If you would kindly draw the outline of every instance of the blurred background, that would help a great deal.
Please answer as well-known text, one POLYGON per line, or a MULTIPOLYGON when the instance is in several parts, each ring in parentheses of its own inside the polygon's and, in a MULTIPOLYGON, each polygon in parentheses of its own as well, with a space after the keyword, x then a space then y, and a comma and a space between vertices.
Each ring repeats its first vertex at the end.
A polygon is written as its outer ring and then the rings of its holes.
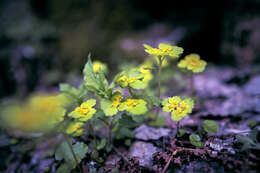
POLYGON ((101 61, 107 64, 111 74, 118 72, 118 66, 124 62, 142 62, 147 56, 142 45, 146 43, 156 47, 159 42, 169 42, 184 48, 184 56, 191 53, 199 53, 203 59, 220 66, 232 66, 238 69, 247 68, 260 63, 260 0, 244 0, 192 1, 188 0, 170 1, 146 0, 69 0, 0 0, 0 99, 12 96, 25 96, 36 91, 48 91, 57 90, 59 82, 77 83, 80 79, 82 70, 87 60, 87 55, 91 53, 92 59, 101 61))

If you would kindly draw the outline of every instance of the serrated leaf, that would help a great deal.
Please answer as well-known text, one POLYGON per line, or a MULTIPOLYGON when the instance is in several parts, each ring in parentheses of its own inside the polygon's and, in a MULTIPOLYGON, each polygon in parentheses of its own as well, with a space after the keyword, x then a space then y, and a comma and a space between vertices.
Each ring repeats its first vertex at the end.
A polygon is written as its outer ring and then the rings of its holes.
POLYGON ((199 148, 203 148, 204 146, 204 145, 201 141, 200 137, 199 136, 195 134, 191 134, 189 137, 189 139, 192 145, 193 145, 199 148))
POLYGON ((98 146, 97 145, 97 150, 100 150, 104 148, 106 144, 106 139, 102 139, 98 146))
POLYGON ((204 122, 203 120, 202 126, 205 131, 209 133, 217 133, 219 126, 217 123, 211 120, 205 120, 204 122))

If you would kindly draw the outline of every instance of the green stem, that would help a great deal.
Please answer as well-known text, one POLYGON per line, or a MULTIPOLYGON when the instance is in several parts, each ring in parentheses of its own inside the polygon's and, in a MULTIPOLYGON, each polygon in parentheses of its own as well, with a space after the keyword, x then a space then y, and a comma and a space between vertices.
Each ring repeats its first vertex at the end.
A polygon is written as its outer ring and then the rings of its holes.
MULTIPOLYGON (((158 96, 160 100, 161 98, 161 77, 162 65, 164 58, 165 57, 158 56, 158 62, 159 60, 158 69, 158 96)), ((157 121, 159 114, 160 108, 157 108, 156 114, 155 121, 157 121)))
POLYGON ((191 98, 193 96, 195 96, 194 82, 193 75, 194 74, 190 74, 189 81, 190 81, 189 86, 190 84, 190 94, 191 98))
POLYGON ((82 171, 79 165, 79 162, 73 149, 73 147, 69 140, 69 138, 67 134, 66 133, 62 134, 64 135, 65 140, 69 147, 75 161, 79 170, 80 170, 81 173, 82 171))
POLYGON ((161 77, 162 63, 163 59, 160 57, 158 57, 159 59, 158 76, 158 97, 161 98, 161 77))
POLYGON ((131 88, 132 87, 128 86, 128 90, 132 97, 134 97, 134 93, 131 88))
POLYGON ((179 132, 180 126, 180 121, 178 121, 177 124, 177 129, 176 127, 177 133, 176 131, 176 135, 177 137, 179 132))
POLYGON ((94 138, 94 143, 96 147, 97 145, 96 135, 94 129, 94 128, 91 123, 92 122, 88 121, 89 129, 90 133, 92 134, 94 138))

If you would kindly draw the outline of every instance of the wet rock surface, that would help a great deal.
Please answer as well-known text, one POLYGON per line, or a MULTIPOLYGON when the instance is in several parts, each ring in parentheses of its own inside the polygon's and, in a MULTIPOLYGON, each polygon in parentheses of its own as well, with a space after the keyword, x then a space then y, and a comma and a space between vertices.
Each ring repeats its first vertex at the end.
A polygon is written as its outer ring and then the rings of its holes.
POLYGON ((141 125, 140 127, 135 130, 136 134, 135 136, 137 139, 148 140, 157 140, 161 138, 162 137, 167 136, 170 132, 171 130, 167 128, 156 128, 150 127, 146 125, 141 125))
POLYGON ((143 142, 138 141, 134 143, 133 144, 129 151, 129 157, 134 157, 138 158, 140 166, 148 166, 152 164, 152 155, 157 152, 161 150, 153 145, 154 144, 143 142))

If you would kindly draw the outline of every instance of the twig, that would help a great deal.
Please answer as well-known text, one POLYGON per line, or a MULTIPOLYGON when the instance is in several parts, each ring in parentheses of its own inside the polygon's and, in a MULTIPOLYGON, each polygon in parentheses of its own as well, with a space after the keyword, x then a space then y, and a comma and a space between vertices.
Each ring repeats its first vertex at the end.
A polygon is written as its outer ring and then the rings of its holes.
POLYGON ((173 154, 171 155, 169 160, 167 162, 162 172, 163 173, 165 173, 169 166, 171 161, 172 161, 173 157, 176 153, 177 150, 171 153, 173 154))

